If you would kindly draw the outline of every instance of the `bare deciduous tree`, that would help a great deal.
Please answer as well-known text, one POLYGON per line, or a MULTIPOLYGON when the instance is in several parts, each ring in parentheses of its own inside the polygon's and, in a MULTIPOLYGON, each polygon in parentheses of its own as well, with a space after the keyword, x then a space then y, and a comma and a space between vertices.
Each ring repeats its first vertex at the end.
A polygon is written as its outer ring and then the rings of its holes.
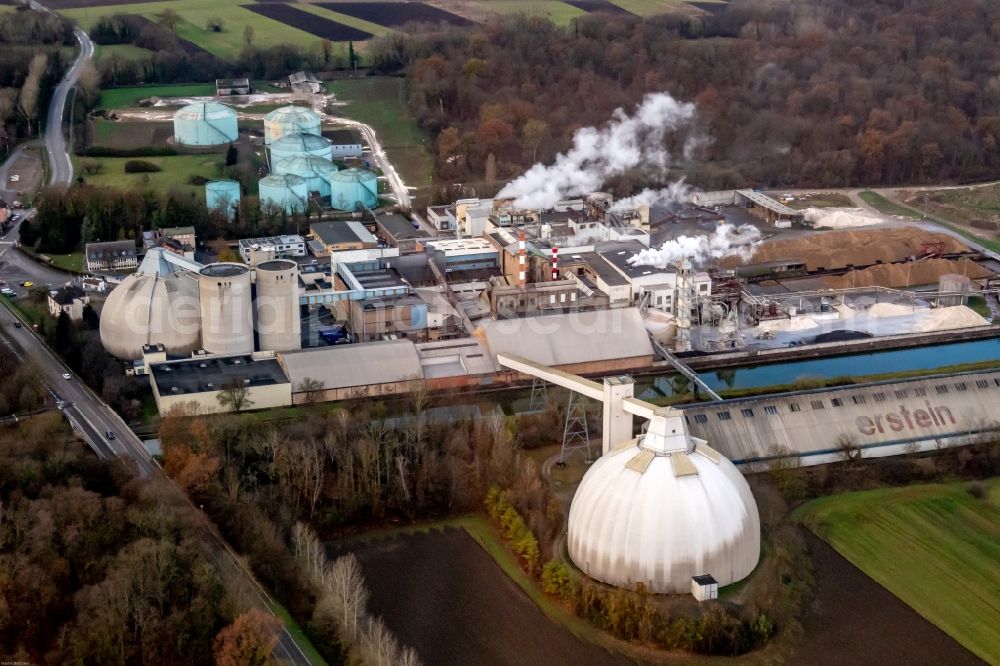
POLYGON ((223 407, 235 412, 239 413, 245 408, 252 406, 254 402, 249 396, 249 388, 243 382, 235 382, 229 384, 218 393, 217 399, 223 407))

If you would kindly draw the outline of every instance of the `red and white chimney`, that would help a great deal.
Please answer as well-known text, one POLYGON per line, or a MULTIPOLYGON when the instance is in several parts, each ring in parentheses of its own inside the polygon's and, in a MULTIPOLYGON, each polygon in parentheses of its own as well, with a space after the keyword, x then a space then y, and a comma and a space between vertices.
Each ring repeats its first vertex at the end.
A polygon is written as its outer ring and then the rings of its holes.
POLYGON ((559 279, 558 264, 558 248, 553 246, 551 250, 552 264, 552 269, 551 278, 554 282, 559 279))
POLYGON ((518 249, 519 271, 518 283, 520 288, 524 289, 526 286, 526 260, 527 256, 526 249, 526 240, 524 228, 520 228, 518 235, 518 249))

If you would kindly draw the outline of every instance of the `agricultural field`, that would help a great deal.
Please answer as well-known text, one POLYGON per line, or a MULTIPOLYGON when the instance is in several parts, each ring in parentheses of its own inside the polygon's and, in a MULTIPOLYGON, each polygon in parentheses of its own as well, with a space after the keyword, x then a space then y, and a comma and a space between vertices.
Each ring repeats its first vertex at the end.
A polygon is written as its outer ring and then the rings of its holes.
POLYGON ((182 84, 143 86, 116 88, 102 90, 99 103, 99 108, 110 109, 117 109, 135 107, 140 100, 151 97, 183 97, 214 96, 216 91, 215 85, 210 83, 201 84, 182 84))
MULTIPOLYGON (((132 14, 154 22, 165 9, 174 10, 182 19, 177 28, 177 36, 193 48, 202 49, 222 58, 235 59, 246 45, 244 34, 247 27, 253 29, 253 44, 259 46, 293 44, 309 47, 324 38, 339 44, 357 40, 359 49, 363 51, 363 42, 373 36, 384 35, 411 23, 469 26, 499 14, 525 13, 545 17, 560 25, 567 25, 575 18, 590 12, 600 12, 647 16, 682 7, 686 4, 680 0, 540 0, 529 2, 518 0, 468 0, 424 2, 376 2, 324 0, 253 2, 242 0, 52 0, 48 4, 88 30, 99 17, 111 13, 132 14), (208 24, 217 19, 222 21, 223 29, 215 32, 208 24)), ((119 56, 139 58, 143 53, 119 49, 119 56)), ((726 3, 709 1, 707 6, 724 8, 726 3)))
POLYGON ((419 188, 414 194, 418 196, 426 194, 431 183, 433 161, 429 151, 427 140, 412 117, 406 103, 404 79, 392 77, 367 77, 362 79, 337 80, 328 84, 327 90, 335 95, 338 103, 344 103, 331 109, 334 114, 370 125, 375 131, 389 158, 406 184, 419 188))
POLYGON ((89 184, 126 189, 137 187, 166 193, 172 191, 188 191, 196 195, 203 194, 203 186, 191 184, 188 179, 196 175, 210 180, 219 177, 218 167, 223 163, 223 156, 219 154, 199 154, 158 157, 124 158, 96 158, 74 157, 74 170, 89 184), (124 163, 132 159, 136 159, 152 163, 160 167, 162 171, 149 173, 124 173, 124 163), (97 162, 101 165, 101 173, 93 174, 87 173, 84 167, 89 163, 97 162))
POLYGON ((317 6, 345 15, 380 25, 391 27, 399 27, 411 22, 428 23, 445 23, 458 26, 465 26, 472 25, 472 21, 434 6, 418 2, 396 3, 390 10, 384 2, 319 2, 317 6))
POLYGON ((424 664, 542 664, 569 663, 582 666, 630 664, 634 662, 576 638, 572 633, 550 620, 466 530, 453 528, 398 535, 355 545, 349 548, 359 558, 371 592, 370 611, 381 616, 400 641, 416 650, 424 664))
POLYGON ((1000 558, 1000 477, 973 486, 966 482, 920 485, 841 494, 815 500, 797 509, 793 515, 847 559, 973 653, 990 663, 1000 654, 1000 609, 995 602, 1000 594, 996 569, 1000 558))
MULTIPOLYGON (((319 37, 266 17, 244 8, 245 0, 175 0, 120 4, 115 4, 106 0, 90 0, 87 7, 75 7, 59 11, 64 15, 77 20, 83 29, 88 30, 98 18, 109 13, 135 14, 153 20, 166 9, 174 10, 182 18, 177 30, 178 36, 219 57, 229 59, 236 58, 245 46, 244 31, 248 26, 254 31, 253 43, 259 46, 275 46, 283 44, 294 44, 306 46, 319 42, 319 37), (225 28, 219 33, 208 28, 209 20, 222 19, 225 28)), ((54 8, 59 9, 57 0, 54 8)), ((78 0, 64 0, 74 3, 78 0)))
POLYGON ((305 11, 303 11, 293 4, 279 3, 248 4, 241 6, 245 9, 290 26, 297 28, 321 38, 335 42, 364 40, 374 36, 370 33, 305 11))

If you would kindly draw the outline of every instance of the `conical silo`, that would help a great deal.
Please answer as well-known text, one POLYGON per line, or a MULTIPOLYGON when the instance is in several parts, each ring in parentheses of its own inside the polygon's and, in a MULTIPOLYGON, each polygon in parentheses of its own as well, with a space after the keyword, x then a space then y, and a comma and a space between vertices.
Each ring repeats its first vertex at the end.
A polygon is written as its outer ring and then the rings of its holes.
POLYGON ((237 116, 235 110, 225 105, 214 102, 197 102, 183 107, 174 114, 174 137, 179 144, 191 146, 211 146, 234 142, 238 137, 237 116))
POLYGON ((306 133, 293 133, 282 136, 270 145, 271 165, 272 170, 276 164, 282 160, 291 157, 312 155, 332 160, 333 151, 331 142, 322 136, 306 133))
POLYGON ((296 175, 306 180, 307 192, 318 192, 322 196, 330 196, 330 184, 329 179, 330 175, 337 172, 338 168, 330 160, 316 156, 309 155, 307 156, 299 156, 282 159, 274 167, 273 173, 277 175, 296 175))
POLYGON ((256 327, 260 349, 267 351, 285 351, 301 349, 300 312, 298 289, 298 267, 295 262, 287 260, 274 260, 264 262, 256 266, 256 292, 255 303, 256 327))
POLYGON ((353 211, 363 207, 372 208, 376 207, 378 199, 378 185, 376 175, 369 171, 354 168, 350 168, 335 173, 330 176, 330 194, 332 207, 344 211, 353 211))
POLYGON ((299 106, 290 105, 273 110, 264 117, 264 130, 265 144, 269 145, 284 136, 295 133, 303 133, 315 135, 321 135, 321 117, 311 109, 299 106))
POLYGON ((206 205, 209 210, 222 210, 231 219, 233 214, 239 203, 241 192, 241 188, 239 182, 231 180, 214 180, 206 183, 205 187, 206 195, 206 205))
POLYGON ((289 214, 306 211, 308 203, 308 188, 304 179, 295 175, 277 175, 273 174, 259 180, 259 194, 261 209, 266 212, 268 208, 272 207, 283 210, 289 214))
POLYGON ((218 355, 248 353, 253 352, 253 325, 251 305, 252 299, 250 269, 245 265, 234 263, 214 263, 204 266, 199 272, 199 289, 202 325, 202 347, 209 352, 218 355))

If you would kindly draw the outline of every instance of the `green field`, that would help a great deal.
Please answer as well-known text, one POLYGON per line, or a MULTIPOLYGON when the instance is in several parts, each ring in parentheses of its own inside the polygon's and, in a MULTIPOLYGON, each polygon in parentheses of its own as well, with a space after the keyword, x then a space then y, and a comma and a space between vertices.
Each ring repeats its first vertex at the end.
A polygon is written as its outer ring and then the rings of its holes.
POLYGON ((179 36, 222 58, 236 58, 244 47, 244 28, 251 25, 255 33, 254 44, 258 46, 275 46, 288 43, 303 46, 318 44, 319 38, 308 33, 259 15, 239 6, 247 0, 170 0, 166 1, 118 5, 109 5, 63 10, 60 13, 79 22, 83 29, 88 30, 99 17, 111 13, 117 13, 141 15, 155 21, 159 13, 168 8, 177 12, 183 20, 176 31, 179 36), (207 21, 217 18, 224 20, 223 32, 215 32, 207 28, 207 21))
POLYGON ((154 52, 147 49, 135 46, 131 44, 113 44, 111 45, 95 45, 95 61, 99 62, 107 60, 114 56, 129 60, 144 60, 153 56, 154 52))
POLYGON ((555 0, 539 0, 531 2, 523 2, 519 0, 489 0, 476 3, 484 10, 501 14, 515 14, 522 13, 533 16, 539 16, 547 18, 557 25, 567 25, 575 18, 587 13, 571 5, 555 0))
POLYGON ((910 219, 922 219, 918 212, 889 200, 874 191, 866 190, 859 193, 860 198, 879 212, 888 215, 893 215, 910 219))
POLYGON ((411 115, 407 106, 403 79, 388 77, 367 77, 362 79, 337 80, 328 86, 328 91, 336 95, 337 100, 346 104, 335 108, 335 114, 368 124, 375 130, 390 160, 397 169, 406 184, 420 188, 418 195, 430 186, 433 164, 427 140, 411 115))
POLYGON ((74 170, 89 184, 127 189, 135 186, 160 192, 181 191, 189 191, 195 194, 203 193, 203 186, 190 185, 187 178, 196 175, 211 179, 219 177, 217 166, 223 162, 223 156, 215 154, 202 154, 161 157, 126 158, 84 158, 74 157, 74 170), (124 163, 130 159, 139 159, 159 165, 163 171, 152 173, 124 173, 124 163), (103 166, 103 171, 95 175, 86 174, 80 167, 81 160, 95 160, 103 166))
POLYGON ((979 500, 968 493, 969 483, 932 484, 843 494, 817 499, 798 508, 793 515, 855 565, 922 615, 986 661, 995 663, 1000 651, 1000 477, 982 483, 986 495, 979 500))
POLYGON ((160 97, 177 97, 210 96, 216 94, 215 84, 203 83, 201 84, 183 84, 161 85, 114 88, 102 90, 99 103, 100 107, 106 109, 115 109, 133 107, 142 99, 155 96, 160 97))

